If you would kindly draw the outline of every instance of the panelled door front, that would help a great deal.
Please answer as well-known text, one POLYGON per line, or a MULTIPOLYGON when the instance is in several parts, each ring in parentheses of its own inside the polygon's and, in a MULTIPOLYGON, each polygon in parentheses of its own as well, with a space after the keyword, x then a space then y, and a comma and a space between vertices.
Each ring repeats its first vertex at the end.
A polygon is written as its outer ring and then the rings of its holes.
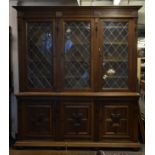
POLYGON ((19 120, 19 130, 21 134, 20 136, 27 138, 33 137, 34 138, 41 138, 46 137, 52 138, 54 135, 54 127, 53 108, 53 104, 49 101, 45 100, 41 100, 35 99, 37 100, 32 99, 34 100, 27 100, 22 102, 19 106, 19 113, 21 113, 19 120))
POLYGON ((101 124, 100 129, 100 137, 104 138, 102 139, 111 138, 122 138, 129 139, 131 132, 132 129, 130 128, 131 124, 130 120, 131 114, 131 108, 130 104, 126 103, 122 102, 124 103, 113 104, 112 102, 110 103, 108 102, 104 104, 101 104, 100 113, 101 124))
POLYGON ((76 138, 76 139, 80 138, 85 139, 85 138, 90 139, 93 137, 93 103, 89 102, 78 101, 65 101, 61 103, 61 111, 62 117, 61 115, 62 123, 62 134, 64 137, 65 138, 70 138, 68 139, 76 138))

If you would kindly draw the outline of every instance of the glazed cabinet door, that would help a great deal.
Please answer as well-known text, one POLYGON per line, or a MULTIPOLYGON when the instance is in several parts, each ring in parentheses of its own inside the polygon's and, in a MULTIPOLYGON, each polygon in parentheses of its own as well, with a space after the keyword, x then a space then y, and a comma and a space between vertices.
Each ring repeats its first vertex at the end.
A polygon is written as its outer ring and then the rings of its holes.
POLYGON ((19 33, 23 33, 19 36, 19 46, 22 46, 21 48, 19 47, 19 54, 20 82, 20 90, 23 91, 49 91, 54 89, 55 87, 55 68, 54 64, 55 58, 55 21, 50 19, 26 19, 24 20, 19 22, 19 29, 22 31, 19 33))
POLYGON ((19 112, 18 116, 19 120, 19 137, 30 138, 48 138, 46 137, 52 138, 54 135, 53 126, 54 128, 54 121, 53 108, 53 104, 51 104, 51 102, 44 100, 41 101, 37 99, 35 100, 24 100, 24 101, 19 103, 18 108, 19 106, 19 112))
MULTIPOLYGON (((114 19, 112 20, 100 20, 100 44, 99 48, 100 60, 100 90, 107 91, 111 90, 120 91, 128 91, 134 89, 133 86, 136 80, 136 78, 134 74, 136 66, 134 66, 135 64, 135 60, 134 56, 136 52, 135 47, 134 36, 135 38, 135 31, 134 24, 132 20, 119 20, 114 19)), ((136 87, 135 84, 134 87, 136 87)))
POLYGON ((62 128, 61 134, 62 134, 64 138, 71 139, 92 139, 93 135, 93 105, 91 102, 83 101, 63 101, 61 106, 61 110, 62 128))
POLYGON ((92 52, 93 48, 92 46, 93 36, 92 38, 93 31, 92 29, 93 25, 93 21, 89 19, 62 19, 61 24, 62 31, 61 36, 62 46, 61 57, 62 57, 61 61, 62 79, 62 89, 67 91, 68 90, 77 90, 75 91, 82 90, 86 90, 88 91, 92 89, 92 62, 91 64, 92 58, 92 52))

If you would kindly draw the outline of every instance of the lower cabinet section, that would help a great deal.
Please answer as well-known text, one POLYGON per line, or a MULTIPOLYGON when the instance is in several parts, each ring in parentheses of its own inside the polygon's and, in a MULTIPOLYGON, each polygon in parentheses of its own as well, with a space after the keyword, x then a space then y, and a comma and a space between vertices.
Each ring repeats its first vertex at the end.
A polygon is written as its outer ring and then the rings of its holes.
POLYGON ((105 99, 100 98, 100 99, 84 97, 80 99, 76 97, 58 98, 52 98, 44 97, 40 99, 36 97, 32 97, 26 98, 27 97, 18 99, 18 111, 19 129, 18 136, 19 140, 40 140, 44 139, 62 142, 65 141, 77 141, 104 142, 108 141, 110 143, 126 141, 135 143, 138 142, 138 126, 137 128, 138 119, 137 121, 138 110, 136 109, 138 105, 136 99, 133 98, 132 100, 128 102, 127 99, 111 98, 105 99))

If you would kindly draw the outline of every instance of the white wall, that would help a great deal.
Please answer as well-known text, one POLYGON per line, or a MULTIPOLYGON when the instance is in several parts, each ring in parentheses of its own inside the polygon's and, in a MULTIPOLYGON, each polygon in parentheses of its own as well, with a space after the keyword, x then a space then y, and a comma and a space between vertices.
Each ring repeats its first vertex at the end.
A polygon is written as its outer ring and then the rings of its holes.
POLYGON ((13 77, 14 92, 17 93, 19 91, 18 74, 18 44, 17 29, 17 13, 15 9, 13 8, 11 7, 17 4, 15 3, 17 2, 11 2, 9 6, 9 26, 11 26, 12 34, 12 51, 11 49, 12 55, 11 53, 12 57, 11 59, 12 61, 13 77))
POLYGON ((17 133, 17 105, 16 98, 14 94, 18 92, 19 91, 18 68, 18 51, 17 44, 18 46, 17 29, 17 15, 16 10, 11 7, 17 4, 16 3, 15 1, 10 3, 9 4, 9 26, 11 26, 12 36, 11 54, 12 57, 11 58, 11 63, 12 67, 11 65, 13 72, 13 81, 14 93, 12 93, 10 98, 11 104, 11 118, 12 126, 11 124, 12 128, 12 133, 11 133, 14 138, 15 136, 16 131, 17 133))

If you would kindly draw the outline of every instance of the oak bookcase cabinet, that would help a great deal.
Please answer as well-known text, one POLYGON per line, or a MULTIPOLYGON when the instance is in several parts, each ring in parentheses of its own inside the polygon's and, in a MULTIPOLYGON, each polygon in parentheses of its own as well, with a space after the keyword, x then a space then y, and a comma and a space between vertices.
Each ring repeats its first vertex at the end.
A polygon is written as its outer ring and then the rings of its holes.
POLYGON ((114 6, 98 7, 43 7, 21 6, 16 6, 15 8, 18 12, 18 32, 20 92, 17 94, 18 104, 18 138, 15 146, 54 146, 77 147, 123 147, 138 148, 140 145, 138 141, 138 94, 136 88, 136 65, 137 35, 136 26, 139 6, 122 6, 118 7, 114 6))

